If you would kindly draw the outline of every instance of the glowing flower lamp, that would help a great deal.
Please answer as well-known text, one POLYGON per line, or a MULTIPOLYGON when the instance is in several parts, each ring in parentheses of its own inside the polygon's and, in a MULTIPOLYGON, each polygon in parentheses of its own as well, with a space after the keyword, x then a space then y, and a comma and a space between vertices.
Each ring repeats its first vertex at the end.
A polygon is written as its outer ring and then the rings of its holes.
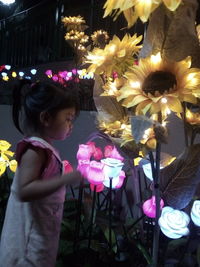
POLYGON ((90 146, 86 144, 87 145, 83 144, 80 144, 79 147, 77 154, 77 159, 80 160, 88 160, 90 159, 93 152, 91 149, 91 146, 90 146))
POLYGON ((9 65, 5 65, 5 69, 8 70, 12 69, 11 68, 11 66, 9 65))
POLYGON ((192 207, 191 212, 191 218, 193 222, 195 225, 200 227, 200 200, 195 200, 192 207))
POLYGON ((9 5, 15 3, 15 0, 0 0, 0 2, 1 2, 5 5, 9 5))
POLYGON ((12 77, 15 78, 17 77, 17 73, 16 72, 12 72, 12 77))
POLYGON ((160 226, 162 232, 168 237, 174 239, 180 238, 189 234, 188 223, 189 225, 190 220, 189 216, 184 212, 179 210, 174 209, 168 206, 167 206, 162 209, 161 217, 160 217, 158 222, 160 226))
MULTIPOLYGON (((156 216, 156 205, 155 196, 151 196, 153 197, 149 199, 144 202, 142 207, 143 209, 144 214, 149 217, 151 218, 155 218, 156 216)), ((161 211, 164 205, 164 202, 161 198, 160 203, 160 209, 161 211)))
POLYGON ((72 69, 72 72, 75 76, 77 73, 77 69, 72 69))
POLYGON ((104 187, 104 186, 105 185, 101 184, 96 185, 90 183, 90 187, 91 191, 94 191, 95 190, 95 186, 96 186, 96 192, 98 193, 102 191, 103 191, 104 187))
POLYGON ((119 176, 119 181, 117 185, 116 184, 115 189, 117 189, 121 188, 121 187, 123 184, 125 177, 126 179, 125 173, 122 169, 119 176))
POLYGON ((38 72, 37 71, 36 69, 31 69, 31 71, 30 71, 32 75, 34 75, 38 72))
POLYGON ((95 185, 102 184, 105 178, 104 175, 104 170, 103 172, 104 166, 105 165, 101 162, 93 161, 91 161, 89 167, 87 171, 87 178, 89 182, 95 185))
POLYGON ((72 72, 68 72, 67 75, 68 77, 72 77, 72 72))
POLYGON ((105 179, 103 183, 106 187, 110 187, 110 179, 112 179, 112 188, 114 188, 119 184, 120 180, 119 176, 122 168, 124 164, 121 160, 110 158, 105 158, 107 159, 102 159, 101 161, 104 165, 104 169, 103 169, 105 177, 105 179))
POLYGON ((55 82, 57 82, 59 78, 58 79, 58 74, 57 76, 56 74, 52 76, 52 80, 55 82))
POLYGON ((52 70, 48 70, 44 73, 50 78, 52 77, 52 70))
POLYGON ((104 148, 104 153, 105 157, 107 157, 117 159, 123 161, 124 159, 119 153, 116 148, 114 145, 114 147, 109 145, 104 148))
POLYGON ((20 71, 19 74, 20 77, 23 77, 24 76, 24 72, 20 71))
POLYGON ((151 115, 161 111, 164 119, 168 116, 169 110, 180 114, 183 110, 181 103, 185 101, 191 103, 196 104, 197 100, 196 97, 199 97, 199 89, 200 81, 199 77, 200 73, 200 69, 195 68, 191 68, 191 58, 188 57, 181 61, 177 62, 172 62, 162 58, 160 53, 146 58, 141 58, 138 65, 135 65, 124 74, 127 79, 127 82, 119 91, 118 101, 122 101, 122 105, 128 108, 132 107, 136 107, 136 114, 145 114, 149 111, 151 115), (133 83, 138 85, 136 87, 132 88, 133 83))
POLYGON ((82 159, 84 160, 80 159, 82 160, 78 160, 78 165, 77 170, 81 172, 80 173, 84 176, 83 177, 87 178, 88 174, 88 170, 90 165, 90 160, 86 160, 82 159))
POLYGON ((96 146, 95 151, 93 155, 94 159, 97 160, 101 160, 103 156, 103 154, 101 150, 101 148, 97 147, 96 146))
POLYGON ((102 159, 101 161, 104 165, 104 170, 105 176, 109 178, 110 177, 115 177, 119 176, 121 170, 124 164, 121 160, 110 158, 105 158, 107 159, 102 159))
POLYGON ((12 172, 15 172, 17 167, 17 161, 15 160, 11 160, 8 158, 13 157, 14 153, 12 151, 8 150, 10 148, 11 144, 5 140, 0 140, 0 176, 5 172, 7 167, 9 167, 12 172))
POLYGON ((7 74, 6 72, 2 72, 1 74, 3 77, 8 75, 7 74))
POLYGON ((67 160, 64 160, 62 161, 63 165, 63 172, 65 173, 69 173, 73 171, 73 169, 71 165, 67 160))

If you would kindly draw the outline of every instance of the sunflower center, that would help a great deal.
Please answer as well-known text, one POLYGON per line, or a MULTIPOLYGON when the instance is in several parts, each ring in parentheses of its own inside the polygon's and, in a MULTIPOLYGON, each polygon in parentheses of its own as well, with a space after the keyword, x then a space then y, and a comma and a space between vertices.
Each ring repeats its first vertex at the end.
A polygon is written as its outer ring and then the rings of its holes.
POLYGON ((155 92, 158 91, 161 95, 165 93, 163 92, 169 92, 170 89, 173 90, 173 87, 178 84, 177 83, 175 75, 170 72, 164 71, 157 71, 150 73, 146 78, 143 83, 142 89, 146 94, 150 93, 155 96, 155 92))

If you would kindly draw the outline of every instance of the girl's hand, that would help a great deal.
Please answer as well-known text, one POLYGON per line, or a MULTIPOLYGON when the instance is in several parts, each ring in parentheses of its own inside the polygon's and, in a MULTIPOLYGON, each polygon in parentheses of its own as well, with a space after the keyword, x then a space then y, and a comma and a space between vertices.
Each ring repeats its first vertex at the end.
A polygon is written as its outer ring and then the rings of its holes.
POLYGON ((71 172, 67 174, 65 174, 62 176, 66 183, 66 185, 71 185, 69 184, 80 182, 80 180, 84 178, 79 171, 74 171, 72 172, 71 172))

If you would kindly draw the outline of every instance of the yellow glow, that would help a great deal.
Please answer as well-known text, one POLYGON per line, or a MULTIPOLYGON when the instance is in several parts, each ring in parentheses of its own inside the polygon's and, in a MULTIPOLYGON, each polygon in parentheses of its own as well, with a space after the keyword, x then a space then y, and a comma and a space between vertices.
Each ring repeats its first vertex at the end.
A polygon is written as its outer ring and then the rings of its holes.
POLYGON ((136 81, 133 82, 132 80, 130 83, 130 86, 133 88, 139 88, 140 86, 140 82, 136 81))
POLYGON ((161 100, 162 103, 166 104, 167 103, 167 99, 163 97, 161 100))
POLYGON ((125 129, 126 128, 126 124, 122 124, 121 127, 121 129, 125 129))
POLYGON ((140 157, 138 157, 134 159, 134 166, 138 166, 140 161, 141 161, 142 158, 140 157))
POLYGON ((153 64, 157 64, 161 62, 162 60, 160 52, 155 55, 151 55, 151 58, 150 59, 153 64))
POLYGON ((16 72, 12 72, 12 76, 13 78, 17 77, 17 73, 16 72))
POLYGON ((116 45, 114 44, 109 47, 109 51, 112 53, 114 53, 116 49, 116 45))
POLYGON ((171 114, 171 110, 168 108, 167 107, 166 112, 168 115, 171 114))
POLYGON ((5 81, 8 81, 9 79, 9 77, 7 76, 3 76, 3 78, 1 78, 5 81))

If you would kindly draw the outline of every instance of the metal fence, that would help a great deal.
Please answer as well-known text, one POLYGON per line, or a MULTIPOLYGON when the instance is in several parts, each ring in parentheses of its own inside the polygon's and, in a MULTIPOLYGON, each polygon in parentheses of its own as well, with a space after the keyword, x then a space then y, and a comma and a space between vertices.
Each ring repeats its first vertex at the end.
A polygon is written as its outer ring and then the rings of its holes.
MULTIPOLYGON (((9 64, 16 67, 26 67, 44 63, 73 59, 73 52, 64 39, 65 30, 61 21, 63 16, 69 16, 80 15, 84 17, 89 28, 85 32, 89 34, 98 29, 102 28, 106 30, 112 35, 117 33, 118 36, 123 35, 125 30, 119 30, 127 25, 122 15, 114 24, 111 18, 103 19, 103 5, 105 1, 101 0, 89 0, 79 1, 79 5, 76 5, 77 1, 62 0, 54 1, 43 1, 35 7, 0 21, 0 64, 9 64)), ((132 31, 136 31, 135 27, 132 31)))

